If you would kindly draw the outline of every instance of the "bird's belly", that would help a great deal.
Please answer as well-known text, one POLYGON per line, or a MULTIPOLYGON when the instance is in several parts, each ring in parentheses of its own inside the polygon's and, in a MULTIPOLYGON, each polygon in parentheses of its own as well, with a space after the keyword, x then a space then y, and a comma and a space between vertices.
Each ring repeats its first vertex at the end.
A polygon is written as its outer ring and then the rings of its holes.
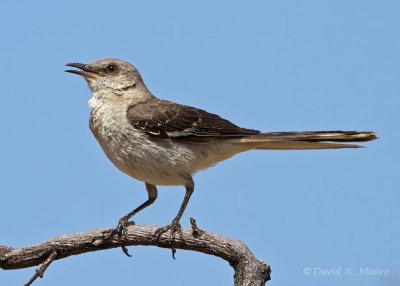
POLYGON ((212 166, 238 153, 241 150, 234 150, 227 152, 225 146, 217 144, 212 144, 207 146, 207 144, 196 145, 177 143, 170 140, 157 139, 151 138, 141 132, 140 134, 131 134, 127 137, 131 140, 118 139, 106 140, 98 138, 99 143, 107 156, 119 170, 131 177, 141 181, 156 185, 174 186, 186 184, 188 177, 201 170, 212 166))
POLYGON ((145 134, 134 131, 128 134, 122 134, 106 137, 101 135, 96 132, 93 132, 100 145, 107 156, 117 168, 129 176, 141 181, 156 185, 184 185, 187 181, 188 175, 192 175, 193 171, 191 167, 194 156, 192 152, 183 146, 177 145, 168 140, 156 139, 150 138, 145 134))
POLYGON ((90 124, 90 128, 106 155, 118 169, 129 176, 141 181, 156 185, 185 185, 189 177, 198 171, 209 167, 234 155, 239 152, 244 151, 218 140, 214 141, 209 144, 186 144, 180 141, 154 138, 131 127, 129 123, 124 121, 123 112, 119 117, 118 113, 115 112, 111 113, 106 113, 113 115, 104 119, 103 116, 91 117, 90 124))

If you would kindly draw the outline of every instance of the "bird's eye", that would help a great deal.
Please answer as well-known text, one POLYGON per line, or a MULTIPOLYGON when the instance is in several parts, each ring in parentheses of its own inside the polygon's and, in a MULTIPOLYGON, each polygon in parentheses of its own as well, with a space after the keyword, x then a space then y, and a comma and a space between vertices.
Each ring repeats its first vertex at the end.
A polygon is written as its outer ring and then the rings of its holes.
POLYGON ((112 64, 108 65, 106 68, 106 72, 111 73, 113 73, 118 70, 117 69, 116 65, 112 64))

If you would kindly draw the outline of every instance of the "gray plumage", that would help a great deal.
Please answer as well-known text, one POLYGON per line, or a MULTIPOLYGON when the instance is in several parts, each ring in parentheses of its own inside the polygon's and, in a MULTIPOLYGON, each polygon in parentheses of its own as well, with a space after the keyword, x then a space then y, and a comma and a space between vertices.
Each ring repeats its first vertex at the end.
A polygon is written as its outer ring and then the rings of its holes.
POLYGON ((121 219, 119 225, 124 230, 128 221, 136 213, 153 202, 157 196, 156 185, 182 185, 186 187, 186 195, 178 214, 170 225, 159 230, 158 235, 170 229, 174 232, 180 230, 179 221, 194 188, 192 177, 194 173, 214 165, 239 153, 251 150, 288 150, 356 148, 361 146, 347 143, 368 141, 377 138, 374 132, 341 131, 295 132, 275 132, 263 133, 257 130, 242 128, 219 116, 197 108, 178 104, 156 98, 146 87, 139 72, 131 64, 115 59, 104 59, 87 65, 75 63, 67 65, 79 69, 66 71, 85 77, 94 96, 88 101, 92 110, 90 118, 90 128, 105 153, 115 166, 127 175, 144 182, 150 199, 121 219))

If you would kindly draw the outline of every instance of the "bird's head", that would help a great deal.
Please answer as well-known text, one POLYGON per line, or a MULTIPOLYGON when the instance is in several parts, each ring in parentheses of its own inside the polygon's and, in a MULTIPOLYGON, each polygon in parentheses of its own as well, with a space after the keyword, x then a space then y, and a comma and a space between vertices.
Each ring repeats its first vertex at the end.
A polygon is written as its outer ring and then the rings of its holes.
POLYGON ((134 66, 126 62, 116 59, 109 58, 111 59, 104 59, 93 62, 89 64, 75 63, 70 63, 65 66, 77 68, 78 69, 65 71, 82 76, 87 82, 90 88, 93 92, 110 91, 120 92, 122 91, 131 89, 144 84, 140 74, 134 66))

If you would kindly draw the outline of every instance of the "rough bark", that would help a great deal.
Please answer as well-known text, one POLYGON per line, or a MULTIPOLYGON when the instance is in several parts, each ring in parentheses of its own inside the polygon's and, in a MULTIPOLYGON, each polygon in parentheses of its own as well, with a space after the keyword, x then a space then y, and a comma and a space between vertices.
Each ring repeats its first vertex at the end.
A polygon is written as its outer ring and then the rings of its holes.
MULTIPOLYGON (((170 237, 169 233, 164 234, 158 242, 154 236, 157 226, 150 226, 130 225, 128 229, 126 244, 128 246, 156 246, 164 248, 168 248, 175 247, 176 249, 189 250, 200 252, 219 257, 227 261, 235 269, 234 282, 234 286, 264 285, 270 278, 270 267, 265 263, 257 259, 253 255, 244 243, 238 240, 234 240, 215 234, 198 230, 182 229, 182 237, 176 237, 175 241, 170 237)), ((42 263, 46 264, 43 271, 36 272, 36 276, 41 277, 44 271, 52 260, 62 259, 72 255, 77 255, 85 253, 113 248, 120 247, 120 242, 115 229, 102 229, 83 233, 78 233, 55 238, 37 245, 16 249, 9 247, 0 245, 0 268, 5 270, 12 269, 18 269, 40 265, 42 263)))

